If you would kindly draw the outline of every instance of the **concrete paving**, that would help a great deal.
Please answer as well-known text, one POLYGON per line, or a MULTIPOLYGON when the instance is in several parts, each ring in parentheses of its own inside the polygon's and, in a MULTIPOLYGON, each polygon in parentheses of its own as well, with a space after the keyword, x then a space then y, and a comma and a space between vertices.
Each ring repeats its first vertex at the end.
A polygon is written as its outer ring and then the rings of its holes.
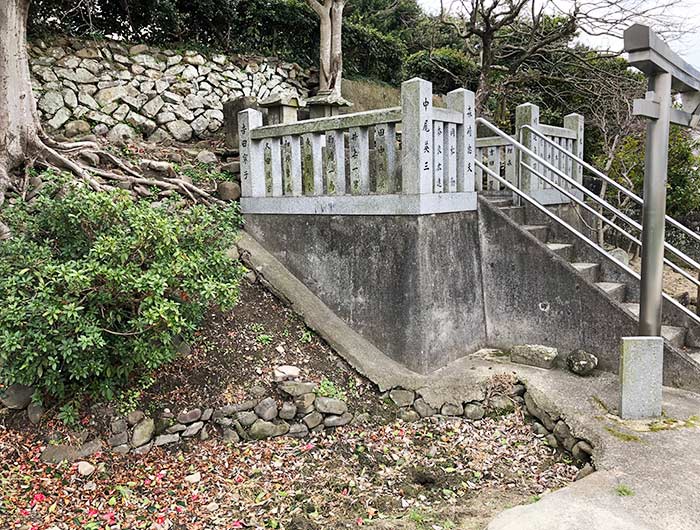
POLYGON ((664 387, 662 417, 656 421, 620 420, 617 416, 619 397, 617 376, 600 371, 584 378, 560 369, 547 370, 510 363, 509 358, 493 350, 484 350, 462 358, 429 375, 416 374, 390 359, 346 325, 273 257, 245 233, 238 245, 244 260, 270 289, 288 302, 304 319, 308 326, 318 333, 357 370, 384 390, 399 386, 416 390, 431 406, 438 407, 446 401, 460 402, 483 399, 485 382, 496 374, 512 373, 526 384, 528 391, 541 409, 561 415, 576 437, 588 439, 594 446, 593 461, 598 471, 568 487, 546 495, 536 503, 505 510, 488 525, 489 530, 512 530, 700 529, 700 394, 664 387))

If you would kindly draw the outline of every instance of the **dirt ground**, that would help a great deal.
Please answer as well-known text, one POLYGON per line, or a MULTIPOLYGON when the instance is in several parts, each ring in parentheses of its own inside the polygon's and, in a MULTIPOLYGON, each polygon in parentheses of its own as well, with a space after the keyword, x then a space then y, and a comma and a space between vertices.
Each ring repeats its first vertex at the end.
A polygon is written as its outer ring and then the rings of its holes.
POLYGON ((275 528, 297 530, 356 528, 436 530, 482 528, 493 515, 512 505, 536 501, 542 493, 568 485, 579 469, 538 438, 519 410, 505 416, 474 421, 458 418, 428 418, 409 424, 396 419, 396 408, 373 385, 353 372, 328 346, 305 328, 300 319, 258 285, 243 284, 239 305, 229 313, 212 312, 189 352, 152 376, 155 382, 132 401, 150 410, 230 403, 244 398, 256 384, 270 390, 274 366, 287 363, 300 367, 304 378, 315 381, 348 401, 352 413, 369 413, 365 420, 303 440, 282 437, 260 442, 226 444, 215 431, 209 440, 152 450, 147 456, 99 454, 87 459, 97 469, 85 477, 75 465, 54 466, 42 463, 38 456, 47 444, 106 435, 97 407, 87 403, 81 413, 80 428, 69 429, 51 417, 37 430, 6 415, 0 418, 0 528, 29 530, 98 529, 184 529, 275 528))
MULTIPOLYGON (((666 266, 664 269, 664 289, 666 293, 680 301, 686 306, 690 305, 693 311, 697 303, 698 287, 679 273, 666 266)), ((641 271, 641 258, 636 258, 630 262, 631 268, 640 274, 641 271)), ((691 276, 695 273, 691 270, 685 269, 691 276)))

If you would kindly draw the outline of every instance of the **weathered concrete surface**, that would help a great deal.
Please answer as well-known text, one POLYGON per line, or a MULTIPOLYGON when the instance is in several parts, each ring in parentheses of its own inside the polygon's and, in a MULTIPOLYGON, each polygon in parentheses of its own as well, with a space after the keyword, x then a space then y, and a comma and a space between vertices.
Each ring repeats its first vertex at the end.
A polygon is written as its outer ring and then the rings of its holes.
POLYGON ((246 215, 246 230, 313 292, 339 317, 380 350, 416 372, 427 373, 485 345, 484 314, 476 211, 426 216, 354 216, 246 215))
MULTIPOLYGON (((563 258, 550 252, 546 246, 531 234, 520 229, 513 221, 483 198, 479 198, 479 216, 487 334, 487 345, 503 349, 522 343, 543 344, 558 348, 563 357, 570 351, 581 348, 595 354, 599 360, 599 368, 617 374, 621 337, 637 335, 638 321, 618 302, 587 281, 563 258)), ((700 368, 687 354, 667 342, 664 348, 664 384, 700 392, 700 368)), ((616 266, 619 281, 633 286, 639 282, 611 262, 607 266, 610 272, 616 266)), ((527 217, 528 225, 544 221, 536 217, 527 217)), ((601 262, 600 255, 587 258, 592 262, 601 262)), ((564 218, 572 216, 572 212, 562 211, 564 218)), ((586 254, 582 259, 579 253, 577 260, 586 260, 586 254)))
POLYGON ((282 298, 350 364, 385 391, 398 385, 414 390, 430 405, 436 408, 448 401, 483 400, 485 383, 496 374, 513 374, 525 383, 530 394, 540 408, 561 415, 576 436, 590 440, 594 447, 593 459, 598 471, 580 482, 545 496, 536 503, 507 510, 494 519, 488 530, 532 530, 651 529, 688 530, 700 528, 697 508, 700 504, 700 460, 696 457, 700 446, 700 396, 683 390, 663 388, 663 420, 654 424, 643 421, 624 421, 616 418, 619 394, 617 376, 597 370, 592 376, 582 378, 563 370, 547 370, 510 363, 506 356, 496 356, 493 350, 483 350, 455 361, 428 375, 414 373, 389 358, 350 328, 250 236, 244 234, 238 245, 245 261, 258 272, 263 282, 282 298), (634 495, 620 496, 617 489, 625 485, 634 495))

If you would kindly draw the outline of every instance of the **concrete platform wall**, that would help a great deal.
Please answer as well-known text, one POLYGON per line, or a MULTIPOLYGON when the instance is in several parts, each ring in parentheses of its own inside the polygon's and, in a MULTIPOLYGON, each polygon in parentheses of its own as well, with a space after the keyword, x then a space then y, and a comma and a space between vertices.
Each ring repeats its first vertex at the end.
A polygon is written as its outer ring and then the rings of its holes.
POLYGON ((342 319, 390 357, 419 373, 427 373, 485 345, 486 338, 478 236, 478 219, 476 211, 449 214, 413 216, 246 215, 246 230, 280 261, 342 319))

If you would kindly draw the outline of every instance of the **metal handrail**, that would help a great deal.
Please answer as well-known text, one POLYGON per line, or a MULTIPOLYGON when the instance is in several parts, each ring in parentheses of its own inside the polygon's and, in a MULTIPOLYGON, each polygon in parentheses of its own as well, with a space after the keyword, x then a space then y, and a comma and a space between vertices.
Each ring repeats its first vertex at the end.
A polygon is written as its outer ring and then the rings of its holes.
MULTIPOLYGON (((634 201, 639 205, 643 206, 644 200, 634 193, 612 179, 593 166, 547 137, 536 129, 528 125, 523 125, 520 129, 527 129, 540 138, 588 170, 596 176, 611 185, 634 201)), ((695 240, 700 242, 700 235, 670 216, 666 215, 665 220, 670 224, 695 240)))
MULTIPOLYGON (((643 226, 583 186, 525 146, 502 131, 483 118, 477 118, 477 122, 481 123, 498 135, 505 139, 507 139, 515 146, 542 164, 596 202, 641 232, 643 226)), ((686 254, 664 241, 664 248, 666 249, 695 269, 700 271, 700 264, 686 254)))
MULTIPOLYGON (((477 160, 474 164, 511 191, 559 224, 607 258, 611 260, 636 279, 641 281, 640 275, 605 250, 590 239, 550 211, 528 195, 491 170, 482 163, 477 160)), ((697 323, 700 324, 700 316, 695 314, 673 298, 662 292, 663 298, 676 307, 697 323)), ((513 140, 515 146, 516 141, 513 140)))
MULTIPOLYGON (((548 178, 527 164, 521 161, 520 164, 530 171, 545 182, 550 185, 595 216, 616 230, 621 234, 634 243, 640 246, 643 245, 641 241, 620 227, 570 192, 552 180, 548 178)), ((696 278, 680 267, 664 257, 664 263, 700 288, 700 279, 696 278)))

